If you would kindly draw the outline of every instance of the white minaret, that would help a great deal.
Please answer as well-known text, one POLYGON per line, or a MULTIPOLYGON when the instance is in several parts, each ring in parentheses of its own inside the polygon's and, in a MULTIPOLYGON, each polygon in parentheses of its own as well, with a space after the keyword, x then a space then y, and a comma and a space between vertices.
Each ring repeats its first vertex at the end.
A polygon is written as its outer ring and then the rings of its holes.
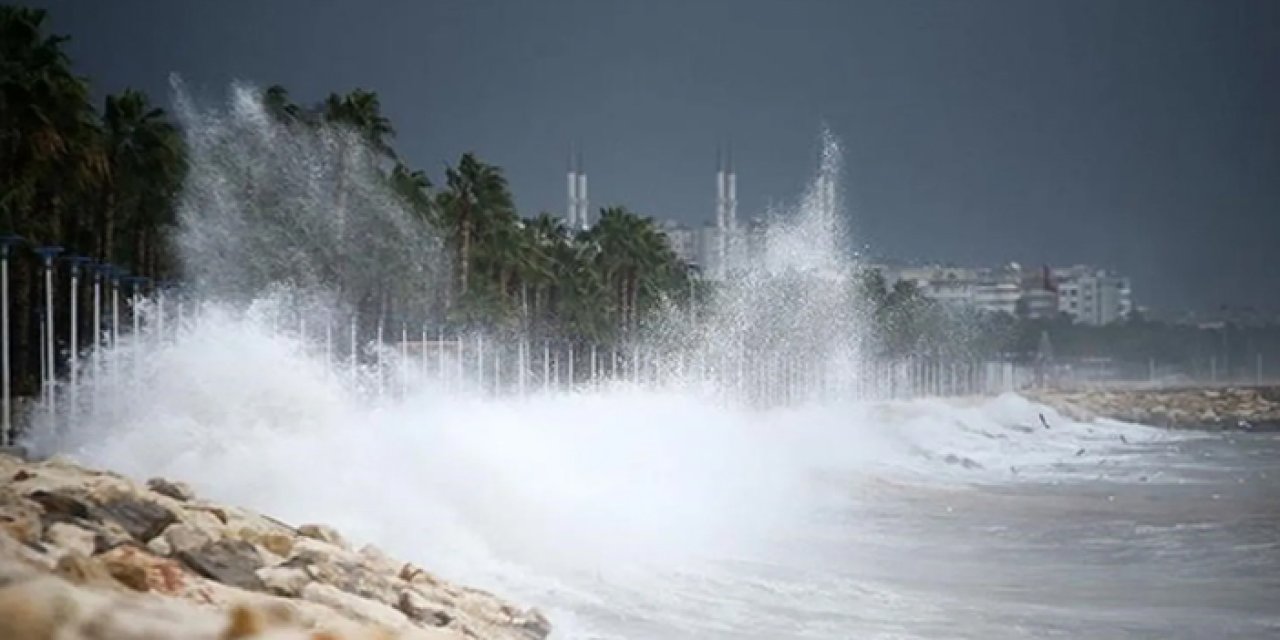
POLYGON ((726 265, 728 222, 728 209, 727 202, 728 182, 725 167, 725 160, 723 150, 717 148, 716 193, 716 235, 717 264, 714 270, 723 275, 726 265))
POLYGON ((726 227, 725 231, 727 248, 725 253, 730 261, 725 263, 726 271, 731 262, 737 261, 740 249, 738 241, 737 201, 736 194, 736 171, 733 164, 732 147, 729 147, 727 158, 726 195, 725 209, 726 227))
POLYGON ((572 148, 571 147, 568 161, 567 184, 567 216, 566 223, 570 229, 577 229, 578 198, 577 191, 577 175, 572 148))
POLYGON ((589 206, 588 185, 587 176, 582 161, 580 152, 578 157, 577 192, 578 212, 577 219, 577 223, 580 229, 584 230, 588 229, 590 225, 589 216, 589 206))
POLYGON ((726 227, 731 232, 737 228, 737 209, 736 186, 736 170, 733 164, 732 148, 730 147, 728 154, 727 161, 726 196, 726 227))
POLYGON ((829 176, 824 176, 821 183, 822 189, 821 199, 823 215, 830 217, 834 216, 836 195, 835 192, 835 182, 833 177, 829 176))

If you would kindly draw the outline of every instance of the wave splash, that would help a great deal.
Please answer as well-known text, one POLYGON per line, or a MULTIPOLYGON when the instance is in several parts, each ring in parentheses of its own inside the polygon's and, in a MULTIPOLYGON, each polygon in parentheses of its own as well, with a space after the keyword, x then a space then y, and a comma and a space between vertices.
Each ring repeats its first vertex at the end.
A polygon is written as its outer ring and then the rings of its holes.
MULTIPOLYGON (((745 407, 704 386, 624 384, 496 398, 411 373, 400 396, 365 393, 373 372, 337 369, 315 343, 279 330, 272 319, 281 306, 316 305, 321 316, 335 306, 360 304, 381 285, 366 254, 347 256, 327 207, 374 212, 364 223, 386 222, 415 251, 436 241, 410 234, 392 203, 371 178, 345 179, 360 188, 337 201, 324 184, 362 170, 360 162, 332 162, 333 147, 356 144, 336 133, 304 139, 267 121, 251 93, 237 88, 228 112, 206 112, 184 105, 196 161, 186 195, 180 246, 207 300, 164 340, 135 335, 106 353, 84 377, 85 414, 63 429, 34 429, 31 445, 137 476, 165 475, 187 480, 209 497, 251 507, 293 521, 324 521, 456 579, 503 590, 545 607, 564 634, 599 633, 599 622, 576 622, 584 610, 609 606, 618 615, 639 601, 651 615, 665 606, 651 594, 674 575, 700 575, 706 564, 748 557, 786 564, 774 545, 807 529, 817 514, 854 505, 860 493, 886 486, 951 486, 1062 474, 1063 462, 1082 464, 1115 455, 1105 434, 1014 396, 980 400, 859 403, 831 398, 769 409, 745 407), (313 292, 306 279, 316 258, 335 255, 352 265, 344 277, 346 300, 313 292), (245 195, 266 193, 284 217, 263 216, 245 195), (300 228, 310 235, 300 248, 283 241, 300 228)), ((827 360, 836 372, 851 372, 859 358, 858 315, 842 247, 834 184, 839 165, 838 145, 828 136, 815 185, 790 215, 771 224, 761 265, 744 271, 711 313, 689 326, 680 313, 659 324, 661 337, 715 362, 744 356, 746 343, 827 360)), ((432 301, 417 294, 406 306, 429 309, 432 301)), ((1157 437, 1144 430, 1120 426, 1135 439, 1157 437)))

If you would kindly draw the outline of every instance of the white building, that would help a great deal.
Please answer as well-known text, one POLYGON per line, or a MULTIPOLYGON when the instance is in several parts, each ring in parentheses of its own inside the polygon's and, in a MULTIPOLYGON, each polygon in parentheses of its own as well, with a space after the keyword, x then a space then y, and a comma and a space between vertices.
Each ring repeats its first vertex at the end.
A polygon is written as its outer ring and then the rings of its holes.
POLYGON ((701 265, 700 244, 700 235, 698 231, 678 222, 670 220, 660 222, 660 228, 666 236, 673 251, 679 259, 690 264, 701 265))
POLYGON ((1032 318, 1051 318, 1062 312, 1081 324, 1102 325, 1124 319, 1132 309, 1131 289, 1129 279, 1104 270, 1083 266, 1030 271, 1013 262, 997 268, 974 268, 931 265, 896 267, 877 266, 890 286, 901 280, 912 281, 925 296, 949 306, 965 307, 1032 318))
POLYGON ((1106 325, 1125 318, 1132 310, 1131 286, 1128 278, 1104 270, 1080 265, 1055 270, 1053 274, 1058 283, 1059 299, 1059 311, 1071 317, 1077 322, 1090 325, 1106 325))

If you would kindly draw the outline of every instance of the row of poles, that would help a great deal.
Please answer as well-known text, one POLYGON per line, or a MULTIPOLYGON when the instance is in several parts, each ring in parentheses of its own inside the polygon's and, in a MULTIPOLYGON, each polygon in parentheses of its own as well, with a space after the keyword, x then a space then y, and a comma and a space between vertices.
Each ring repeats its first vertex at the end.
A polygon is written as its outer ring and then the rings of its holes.
MULTIPOLYGON (((32 250, 40 259, 43 283, 43 309, 38 309, 39 321, 40 403, 50 416, 56 416, 58 403, 58 363, 54 285, 55 261, 65 262, 69 267, 68 327, 67 390, 72 404, 78 403, 78 378, 80 367, 79 303, 81 278, 85 272, 93 276, 93 355, 96 365, 103 348, 117 345, 120 337, 121 291, 124 286, 132 286, 131 307, 134 334, 140 332, 140 318, 136 312, 144 286, 151 279, 129 275, 127 270, 108 263, 98 263, 84 256, 62 256, 64 248, 56 246, 33 246, 32 250), (103 333, 104 321, 104 283, 110 286, 110 331, 103 333)), ((12 369, 10 301, 10 260, 16 255, 14 251, 27 243, 24 239, 15 235, 0 236, 0 446, 12 446, 14 437, 14 414, 12 369)))
MULTIPOLYGON (((345 327, 328 320, 307 324, 317 316, 298 314, 294 330, 277 320, 272 331, 291 334, 315 357, 322 348, 326 372, 340 374, 345 364, 348 384, 379 395, 407 395, 425 380, 447 390, 468 390, 489 395, 520 395, 623 383, 659 387, 675 385, 696 386, 751 405, 769 406, 828 399, 881 399, 986 394, 1011 390, 1017 386, 1017 370, 1006 362, 948 362, 924 359, 864 363, 845 367, 830 367, 817 353, 738 349, 727 355, 694 350, 673 352, 648 346, 609 347, 548 340, 496 339, 480 334, 448 334, 425 324, 413 336, 408 324, 400 324, 398 335, 389 335, 384 321, 366 329, 371 335, 362 336, 360 323, 352 317, 345 327), (337 330, 347 332, 346 358, 338 357, 337 330)), ((93 403, 96 407, 102 387, 112 386, 124 393, 138 392, 141 350, 134 349, 131 375, 126 378, 117 358, 107 370, 102 367, 103 354, 121 345, 122 291, 129 294, 126 307, 135 343, 182 339, 184 298, 166 310, 166 290, 156 287, 151 298, 142 297, 147 278, 131 277, 124 270, 80 257, 62 257, 61 247, 35 247, 43 268, 43 309, 40 313, 41 406, 52 428, 77 418, 83 410, 81 394, 82 355, 79 331, 79 304, 82 275, 92 275, 92 334, 87 364, 93 375, 93 403), (65 377, 59 382, 55 308, 55 263, 68 264, 68 342, 65 377), (151 306, 147 313, 140 312, 145 302, 151 306)), ((11 444, 14 433, 10 367, 9 257, 22 240, 12 236, 0 238, 0 378, 4 444, 11 444)))
POLYGON ((500 340, 480 334, 448 334, 442 329, 431 330, 425 324, 415 331, 401 323, 398 335, 389 335, 384 323, 377 323, 367 361, 361 362, 359 328, 353 318, 345 328, 350 338, 345 359, 335 355, 333 326, 325 322, 322 340, 309 335, 306 318, 298 318, 297 336, 303 345, 323 345, 323 361, 329 369, 347 364, 351 384, 372 383, 368 390, 378 395, 409 394, 422 379, 448 390, 465 389, 489 395, 516 395, 624 383, 654 387, 695 386, 754 405, 778 405, 810 400, 846 399, 865 400, 990 394, 1013 390, 1026 383, 1026 371, 1007 361, 956 361, 922 358, 867 362, 845 367, 833 366, 813 353, 741 350, 728 355, 697 351, 673 351, 645 345, 615 346, 585 345, 564 341, 512 338, 500 340))

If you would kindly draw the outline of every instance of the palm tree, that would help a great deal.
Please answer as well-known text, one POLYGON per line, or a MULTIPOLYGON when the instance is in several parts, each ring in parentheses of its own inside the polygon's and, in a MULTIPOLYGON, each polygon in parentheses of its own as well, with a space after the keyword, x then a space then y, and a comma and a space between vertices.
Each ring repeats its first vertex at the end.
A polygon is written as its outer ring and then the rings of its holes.
POLYGON ((511 223, 515 216, 515 210, 505 178, 497 167, 483 163, 469 152, 460 158, 457 168, 449 167, 446 171, 446 187, 439 197, 439 209, 442 216, 442 224, 455 252, 455 271, 458 275, 457 292, 459 297, 466 297, 472 289, 471 275, 476 257, 473 246, 478 239, 495 240, 498 234, 493 232, 494 223, 511 223))
POLYGON ((99 244, 95 254, 102 260, 118 259, 114 236, 120 223, 131 224, 135 232, 134 263, 136 268, 145 273, 155 266, 153 250, 157 228, 171 222, 171 203, 181 183, 184 167, 184 153, 179 133, 161 109, 152 107, 145 95, 130 89, 119 95, 107 96, 103 115, 105 148, 111 170, 95 229, 99 244))
POLYGON ((389 120, 381 112, 380 101, 376 93, 357 88, 344 96, 332 92, 325 100, 320 110, 325 121, 350 127, 368 146, 376 155, 394 160, 397 156, 389 143, 396 133, 389 120))
POLYGON ((401 162, 397 162, 388 179, 393 190, 417 217, 420 221, 430 223, 435 222, 435 207, 430 191, 432 184, 423 171, 419 170, 412 170, 401 162))
POLYGON ((594 258, 602 279, 614 294, 619 327, 626 332, 634 331, 638 324, 641 311, 646 310, 656 301, 678 289, 686 270, 672 251, 665 235, 658 228, 652 218, 641 217, 621 207, 608 207, 601 210, 599 221, 588 233, 588 241, 599 247, 594 258))
POLYGON ((309 115, 302 107, 292 101, 287 91, 283 86, 276 84, 267 88, 263 96, 263 103, 268 113, 284 124, 290 124, 307 121, 309 115))
POLYGON ((59 198, 68 178, 80 184, 91 184, 103 172, 105 164, 91 143, 95 132, 86 83, 71 73, 69 61, 61 48, 66 37, 43 35, 46 11, 14 7, 0 7, 0 209, 10 229, 37 236, 50 237, 60 232, 56 216, 34 216, 38 201, 59 198))
MULTIPOLYGON (((523 228, 526 234, 525 243, 527 253, 522 280, 532 288, 533 296, 531 314, 534 318, 540 318, 544 310, 544 295, 553 296, 557 279, 557 272, 562 271, 561 263, 573 255, 568 251, 569 231, 561 218, 543 212, 525 224, 523 228)), ((546 304, 554 304, 554 298, 546 304)))

